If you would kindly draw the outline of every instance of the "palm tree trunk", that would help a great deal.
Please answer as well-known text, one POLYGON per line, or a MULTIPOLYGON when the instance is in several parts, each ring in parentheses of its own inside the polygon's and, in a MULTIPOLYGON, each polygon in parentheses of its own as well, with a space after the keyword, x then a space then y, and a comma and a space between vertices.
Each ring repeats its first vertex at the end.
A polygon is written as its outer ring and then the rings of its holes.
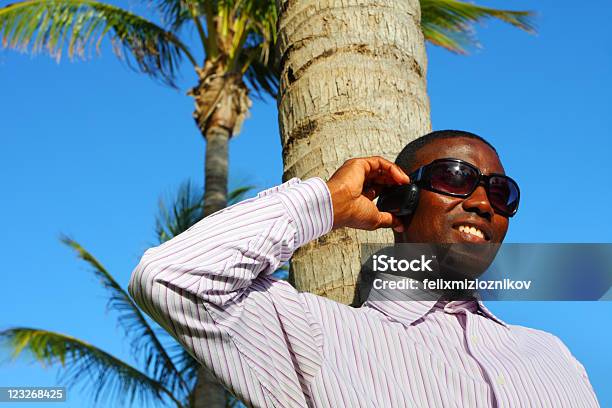
POLYGON ((226 408, 226 392, 223 386, 216 380, 211 372, 205 366, 200 366, 198 373, 198 378, 195 389, 194 398, 194 408, 226 408))
MULTIPOLYGON (((204 69, 198 70, 200 78, 199 85, 188 93, 194 97, 196 105, 194 117, 199 128, 206 140, 204 204, 203 217, 210 215, 224 208, 227 203, 228 167, 228 149, 229 139, 238 132, 251 104, 247 88, 243 82, 241 75, 233 74, 223 74, 223 65, 208 61, 204 69)), ((194 391, 194 408, 226 408, 227 393, 224 387, 217 381, 212 373, 205 367, 201 366, 198 372, 198 376, 194 391)))
MULTIPOLYGON (((222 127, 217 126, 206 129, 205 179, 203 218, 224 208, 227 202, 228 154, 228 144, 231 134, 229 130, 222 127)), ((226 408, 226 392, 224 387, 220 384, 206 367, 200 366, 194 392, 194 403, 193 408, 226 408)))
MULTIPOLYGON (((279 47, 282 71, 278 104, 284 164, 284 181, 293 177, 306 178, 316 176, 326 179, 346 160, 352 157, 378 155, 394 160, 404 144, 430 130, 429 100, 426 91, 426 53, 420 25, 420 9, 418 0, 336 0, 332 1, 308 0, 299 1, 280 0, 279 47)), ((342 228, 304 246, 293 255, 291 266, 292 281, 298 289, 328 297, 347 304, 361 302, 354 290, 360 267, 360 244, 369 242, 382 243, 393 241, 391 230, 368 232, 342 228)))
POLYGON ((231 135, 229 130, 223 127, 215 126, 207 129, 206 138, 205 177, 204 207, 203 212, 204 217, 210 215, 226 206, 227 202, 228 166, 228 143, 231 135))

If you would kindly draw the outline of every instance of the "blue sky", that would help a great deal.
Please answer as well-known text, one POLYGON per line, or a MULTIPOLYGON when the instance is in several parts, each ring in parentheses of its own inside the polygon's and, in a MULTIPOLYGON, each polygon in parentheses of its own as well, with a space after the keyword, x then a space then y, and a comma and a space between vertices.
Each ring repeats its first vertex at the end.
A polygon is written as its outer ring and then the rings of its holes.
MULTIPOLYGON (((0 179, 3 189, 0 211, 4 214, 0 279, 0 328, 17 325, 49 329, 81 338, 133 363, 112 313, 105 313, 105 293, 85 265, 57 240, 60 233, 69 234, 93 253, 124 286, 143 251, 154 244, 154 217, 160 195, 170 195, 186 178, 202 182, 204 143, 191 118, 193 103, 184 93, 195 81, 194 74, 185 69, 180 91, 169 89, 125 68, 105 46, 100 57, 72 63, 65 59, 59 64, 45 56, 32 57, 11 51, 0 51, 0 124, 0 179)), ((588 8, 572 1, 486 1, 489 6, 535 9, 539 33, 533 37, 493 21, 478 29, 483 48, 464 58, 430 46, 428 81, 434 129, 459 128, 483 135, 498 148, 507 172, 520 183, 522 191, 521 210, 511 223, 507 242, 612 242, 612 222, 609 216, 612 195, 609 185, 612 128, 609 120, 612 59, 611 33, 612 7, 606 0, 591 1, 588 8)), ((587 370, 602 406, 612 406, 609 372, 612 362, 608 344, 612 331, 612 302, 489 302, 490 309, 507 322, 551 331, 562 339, 587 370)), ((275 102, 256 102, 241 134, 230 142, 230 186, 253 184, 262 189, 281 183, 282 163, 275 102)), ((55 385, 56 371, 21 361, 0 365, 0 386, 55 385)), ((88 406, 86 397, 77 390, 70 392, 66 407, 88 406)))

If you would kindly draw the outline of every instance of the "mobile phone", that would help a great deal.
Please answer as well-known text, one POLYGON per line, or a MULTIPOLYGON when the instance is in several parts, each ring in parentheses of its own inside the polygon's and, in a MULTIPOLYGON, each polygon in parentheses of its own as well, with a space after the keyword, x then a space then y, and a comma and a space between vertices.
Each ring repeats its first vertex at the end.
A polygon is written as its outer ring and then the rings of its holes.
POLYGON ((377 204, 377 208, 382 212, 388 212, 398 216, 406 216, 412 214, 418 205, 419 191, 419 187, 414 184, 406 184, 408 185, 394 186, 385 188, 380 195, 377 204))

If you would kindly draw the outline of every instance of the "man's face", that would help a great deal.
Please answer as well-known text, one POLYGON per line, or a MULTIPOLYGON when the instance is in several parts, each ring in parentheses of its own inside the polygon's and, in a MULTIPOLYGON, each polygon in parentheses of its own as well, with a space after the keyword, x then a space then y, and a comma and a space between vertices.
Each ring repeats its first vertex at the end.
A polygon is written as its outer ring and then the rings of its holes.
MULTIPOLYGON (((421 189, 418 207, 404 229, 404 233, 394 233, 396 242, 423 243, 502 243, 508 228, 508 218, 494 212, 486 194, 485 187, 481 185, 467 198, 452 197, 421 189), (459 230, 461 226, 475 227, 485 235, 485 239, 459 230)), ((478 167, 483 174, 497 173, 505 174, 503 167, 494 151, 484 143, 478 140, 469 138, 453 138, 449 139, 438 139, 420 149, 417 153, 415 166, 408 170, 412 172, 420 167, 440 158, 454 158, 464 160, 478 167)))

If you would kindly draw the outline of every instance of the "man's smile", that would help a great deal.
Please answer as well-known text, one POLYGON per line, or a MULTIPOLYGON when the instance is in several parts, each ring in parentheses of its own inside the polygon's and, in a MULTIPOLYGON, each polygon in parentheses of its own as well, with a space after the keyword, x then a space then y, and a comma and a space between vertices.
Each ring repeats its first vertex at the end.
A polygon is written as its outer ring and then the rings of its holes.
POLYGON ((487 242, 491 240, 492 233, 490 228, 484 223, 470 220, 470 221, 464 220, 466 221, 458 221, 454 223, 452 227, 456 234, 458 234, 461 240, 464 241, 478 243, 482 243, 487 242))

